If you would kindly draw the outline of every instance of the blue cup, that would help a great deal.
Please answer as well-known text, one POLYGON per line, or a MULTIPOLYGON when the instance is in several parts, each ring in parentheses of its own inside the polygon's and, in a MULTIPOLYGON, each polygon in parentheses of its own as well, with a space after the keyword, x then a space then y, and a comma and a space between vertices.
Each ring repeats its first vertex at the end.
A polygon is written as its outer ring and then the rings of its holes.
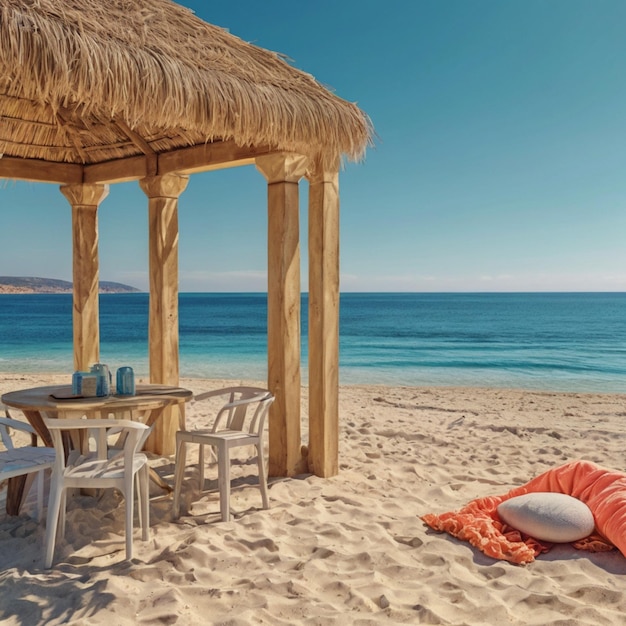
POLYGON ((132 367, 128 366, 123 366, 118 369, 116 375, 116 390, 118 395, 129 396, 135 395, 135 388, 134 373, 132 367))

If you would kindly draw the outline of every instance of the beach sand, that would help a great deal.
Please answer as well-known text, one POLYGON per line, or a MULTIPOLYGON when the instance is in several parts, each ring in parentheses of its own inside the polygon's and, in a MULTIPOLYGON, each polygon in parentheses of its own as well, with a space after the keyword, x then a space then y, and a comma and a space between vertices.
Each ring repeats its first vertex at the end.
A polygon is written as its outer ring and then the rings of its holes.
MULTIPOLYGON (((0 623, 9 625, 38 624, 320 624, 538 624, 623 624, 626 611, 626 559, 618 550, 593 554, 560 544, 525 567, 491 559, 466 543, 428 529, 418 516, 458 509, 475 497, 502 494, 550 468, 575 459, 587 459, 614 470, 625 470, 626 395, 537 392, 498 389, 343 386, 340 393, 340 475, 326 480, 309 475, 270 481, 270 510, 262 510, 259 489, 245 479, 232 493, 233 520, 221 523, 214 466, 206 470, 212 491, 199 496, 196 469, 188 465, 185 500, 191 511, 172 521, 172 499, 156 490, 151 501, 151 537, 143 543, 136 529, 133 563, 124 562, 123 507, 115 493, 106 490, 99 500, 80 495, 69 503, 66 538, 57 544, 54 569, 42 570, 43 526, 29 518, 30 500, 23 515, 13 519, 0 512, 0 623)), ((68 381, 66 376, 0 374, 0 391, 68 381)), ((182 379, 181 384, 197 392, 227 385, 226 381, 182 379)), ((173 479, 173 458, 151 460, 168 482, 173 479)), ((199 406, 187 406, 188 426, 207 420, 199 406)), ((235 472, 254 473, 254 464, 234 464, 235 472)), ((303 439, 307 436, 306 388, 303 399, 303 439)))

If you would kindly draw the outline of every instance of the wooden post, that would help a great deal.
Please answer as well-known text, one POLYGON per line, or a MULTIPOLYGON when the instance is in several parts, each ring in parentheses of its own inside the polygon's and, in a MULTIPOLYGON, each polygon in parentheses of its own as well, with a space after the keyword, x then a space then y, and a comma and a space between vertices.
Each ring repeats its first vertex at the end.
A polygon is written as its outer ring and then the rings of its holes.
POLYGON ((325 171, 317 166, 309 175, 309 230, 308 234, 309 270, 309 440, 308 463, 310 472, 321 477, 329 477, 338 474, 339 417, 338 412, 339 377, 339 196, 337 171, 325 171))
MULTIPOLYGON (((168 174, 161 176, 146 177, 138 182, 149 200, 149 263, 150 285, 149 326, 149 356, 150 382, 158 384, 179 385, 178 272, 178 198, 187 186, 188 177, 175 174, 168 174)), ((184 403, 165 410, 163 417, 157 422, 145 448, 158 454, 169 455, 175 453, 175 434, 178 429, 184 427, 184 403)))
POLYGON ((109 193, 109 185, 90 184, 61 185, 60 190, 70 203, 72 210, 73 265, 73 332, 74 370, 87 371, 91 365, 99 361, 99 276, 98 239, 97 208, 109 193))
POLYGON ((269 475, 274 476, 292 476, 307 470, 306 460, 302 458, 300 420, 301 378, 300 284, 299 213, 299 181, 306 172, 307 157, 291 154, 276 154, 257 158, 255 164, 268 181, 268 387, 276 398, 270 409, 269 428, 269 475))

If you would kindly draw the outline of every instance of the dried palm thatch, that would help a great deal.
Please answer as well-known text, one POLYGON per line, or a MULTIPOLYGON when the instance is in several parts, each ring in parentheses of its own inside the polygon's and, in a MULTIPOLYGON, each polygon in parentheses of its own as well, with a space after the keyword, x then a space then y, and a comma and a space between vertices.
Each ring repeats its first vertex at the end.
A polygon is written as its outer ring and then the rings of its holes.
POLYGON ((372 130, 369 119, 357 106, 334 95, 309 75, 290 66, 277 54, 252 45, 216 26, 205 23, 186 8, 166 0, 0 0, 0 153, 9 156, 88 165, 141 154, 161 153, 206 142, 234 141, 238 146, 264 146, 308 155, 336 165, 341 158, 359 160, 371 142, 372 130))

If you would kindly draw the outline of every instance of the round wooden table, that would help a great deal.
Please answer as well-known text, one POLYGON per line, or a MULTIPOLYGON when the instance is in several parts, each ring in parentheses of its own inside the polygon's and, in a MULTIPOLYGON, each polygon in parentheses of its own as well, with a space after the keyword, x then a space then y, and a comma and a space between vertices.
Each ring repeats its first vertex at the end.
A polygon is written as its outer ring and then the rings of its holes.
MULTIPOLYGON (((52 418, 75 418, 85 416, 89 418, 107 418, 111 416, 140 421, 154 428, 144 448, 151 452, 168 455, 175 451, 175 434, 177 430, 184 429, 184 410, 166 410, 172 407, 176 407, 190 400, 193 395, 192 391, 180 387, 150 384, 137 386, 135 395, 131 396, 80 397, 72 395, 72 385, 58 386, 46 386, 7 392, 1 396, 0 401, 7 406, 20 409, 47 447, 52 445, 50 434, 41 416, 52 418)), ((7 513, 14 515, 18 514, 26 477, 10 478, 7 496, 7 513)), ((170 488, 159 479, 161 486, 170 488)))

